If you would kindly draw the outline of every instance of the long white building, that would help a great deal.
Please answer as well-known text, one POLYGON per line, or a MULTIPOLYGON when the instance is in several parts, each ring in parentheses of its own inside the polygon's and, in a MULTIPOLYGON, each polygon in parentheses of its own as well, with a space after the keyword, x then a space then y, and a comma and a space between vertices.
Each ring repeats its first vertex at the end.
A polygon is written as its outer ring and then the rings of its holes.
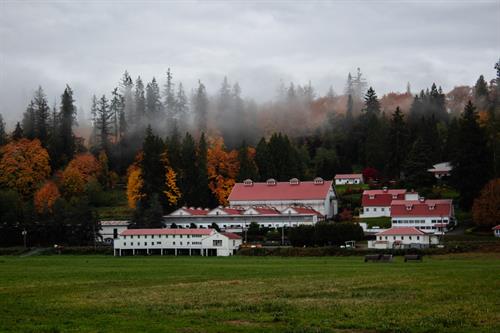
POLYGON ((438 244, 438 239, 436 235, 428 234, 414 227, 404 227, 396 228, 392 228, 376 234, 376 239, 368 241, 368 248, 381 249, 393 249, 416 248, 426 248, 430 246, 438 244))
POLYGON ((219 207, 211 210, 199 208, 192 208, 184 207, 179 209, 164 217, 165 224, 166 228, 174 226, 185 228, 208 228, 215 224, 222 230, 233 230, 242 231, 248 228, 251 223, 256 223, 261 227, 273 228, 292 227, 296 227, 300 225, 313 225, 324 219, 323 215, 310 207, 290 206, 280 211, 273 207, 250 207, 246 209, 239 207, 235 208, 225 207, 219 207))
POLYGON ((120 234, 118 238, 114 240, 114 256, 135 255, 166 255, 207 256, 230 256, 234 254, 242 243, 242 238, 236 234, 228 233, 220 233, 213 229, 127 229, 120 234))
POLYGON ((329 219, 337 213, 337 204, 336 195, 333 186, 333 181, 326 181, 319 177, 311 181, 301 181, 296 178, 291 179, 287 182, 278 182, 273 179, 269 179, 265 182, 254 182, 248 179, 241 183, 235 184, 228 198, 230 206, 236 208, 247 208, 261 206, 274 207, 280 211, 290 206, 303 206, 310 207, 329 219))

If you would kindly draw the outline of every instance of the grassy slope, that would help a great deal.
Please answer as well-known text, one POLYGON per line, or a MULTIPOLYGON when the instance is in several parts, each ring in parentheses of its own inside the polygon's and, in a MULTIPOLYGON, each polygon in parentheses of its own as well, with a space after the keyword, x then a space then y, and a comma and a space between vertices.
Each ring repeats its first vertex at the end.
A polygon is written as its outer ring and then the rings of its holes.
POLYGON ((115 258, 102 256, 0 257, 0 331, 5 332, 178 332, 330 332, 339 329, 343 332, 396 331, 431 332, 500 331, 500 290, 498 280, 500 274, 499 255, 476 255, 471 256, 426 258, 423 263, 403 263, 400 258, 391 264, 363 263, 361 257, 335 258, 266 258, 244 257, 220 258, 167 258, 155 257, 115 258))

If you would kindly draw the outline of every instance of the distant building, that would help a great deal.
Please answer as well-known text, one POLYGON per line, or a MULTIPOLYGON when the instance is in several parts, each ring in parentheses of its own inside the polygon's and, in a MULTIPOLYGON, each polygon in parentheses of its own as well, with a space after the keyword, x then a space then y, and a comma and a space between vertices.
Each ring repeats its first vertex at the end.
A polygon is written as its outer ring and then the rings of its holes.
POLYGON ((451 174, 452 166, 450 162, 444 162, 433 165, 433 168, 427 170, 432 173, 436 179, 441 179, 444 177, 449 177, 451 174))
POLYGON ((432 200, 421 198, 418 200, 394 200, 391 204, 391 220, 393 228, 400 227, 414 227, 424 232, 429 233, 441 234, 446 232, 456 224, 453 205, 451 199, 432 200))
POLYGON ((98 241, 104 242, 108 244, 112 244, 114 239, 118 238, 119 234, 128 228, 130 221, 101 221, 101 228, 100 235, 98 241))
POLYGON ((184 228, 188 228, 192 227, 199 228, 210 228, 214 223, 222 230, 244 231, 252 223, 256 223, 261 227, 275 228, 288 227, 295 227, 301 225, 313 225, 324 219, 323 215, 317 211, 309 207, 295 206, 290 206, 280 211, 273 207, 250 207, 246 209, 241 207, 218 207, 212 210, 197 208, 181 208, 164 217, 164 223, 167 228, 173 225, 184 228))
POLYGON ((269 179, 265 182, 254 182, 248 179, 241 183, 235 184, 228 198, 230 206, 234 208, 247 208, 260 206, 269 207, 274 207, 280 211, 290 206, 301 206, 310 207, 329 219, 337 213, 337 202, 335 192, 333 186, 333 181, 326 181, 319 177, 311 181, 300 181, 294 178, 287 182, 278 182, 273 179, 269 179))
POLYGON ((385 187, 383 189, 377 190, 367 190, 363 191, 362 198, 362 209, 360 213, 360 218, 387 217, 391 216, 391 202, 394 200, 414 199, 418 199, 418 194, 413 192, 408 192, 404 189, 389 189, 385 187))
POLYGON ((363 175, 361 174, 338 174, 334 176, 335 184, 336 185, 357 184, 363 184, 363 175))
POLYGON ((114 240, 114 256, 133 255, 168 255, 207 256, 230 256, 234 254, 242 243, 242 238, 236 234, 228 233, 220 233, 213 229, 127 229, 120 234, 118 238, 114 240))
POLYGON ((496 237, 500 237, 500 225, 498 225, 492 228, 495 238, 496 237))
POLYGON ((416 248, 424 248, 438 244, 438 239, 436 235, 428 234, 414 227, 406 227, 396 228, 392 228, 376 234, 376 239, 368 241, 368 247, 376 249, 393 249, 416 248))

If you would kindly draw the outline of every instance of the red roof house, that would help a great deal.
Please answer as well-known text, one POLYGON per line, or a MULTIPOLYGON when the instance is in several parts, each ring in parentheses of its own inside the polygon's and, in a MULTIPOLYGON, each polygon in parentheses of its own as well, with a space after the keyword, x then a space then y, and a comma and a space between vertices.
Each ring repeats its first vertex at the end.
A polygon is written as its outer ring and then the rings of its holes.
POLYGON ((367 190, 363 191, 362 200, 362 207, 390 207, 393 200, 405 200, 405 195, 407 191, 404 189, 389 189, 386 188, 378 190, 367 190))
POLYGON ((453 216, 453 209, 452 200, 446 199, 433 200, 425 199, 427 200, 422 199, 420 200, 396 200, 392 201, 391 208, 391 217, 446 217, 453 216))

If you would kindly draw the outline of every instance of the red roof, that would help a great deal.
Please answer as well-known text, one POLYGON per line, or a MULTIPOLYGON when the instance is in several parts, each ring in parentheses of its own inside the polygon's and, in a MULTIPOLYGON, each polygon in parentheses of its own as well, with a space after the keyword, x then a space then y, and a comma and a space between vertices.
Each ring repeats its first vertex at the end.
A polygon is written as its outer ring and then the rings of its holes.
POLYGON ((212 229, 197 229, 165 228, 161 229, 128 229, 123 231, 120 235, 126 236, 131 235, 210 235, 215 231, 212 229))
POLYGON ((402 235, 426 235, 426 233, 414 227, 393 227, 393 228, 386 230, 376 234, 376 236, 383 236, 402 235))
POLYGON ((230 239, 242 239, 242 237, 236 234, 232 233, 220 233, 230 239))
POLYGON ((373 206, 378 207, 390 207, 392 200, 404 200, 406 191, 405 189, 388 189, 386 190, 382 189, 380 190, 364 190, 362 197, 362 207, 371 207, 373 206), (396 198, 392 197, 396 195, 396 198))
POLYGON ((209 211, 204 209, 198 208, 190 208, 184 207, 181 209, 187 212, 192 215, 207 215, 209 211))
POLYGON ((290 182, 276 182, 275 185, 269 185, 265 182, 257 183, 253 183, 253 185, 245 185, 242 183, 235 184, 228 198, 229 201, 252 201, 275 200, 308 200, 325 199, 332 188, 332 181, 326 181, 319 183, 315 183, 311 181, 304 181, 297 184, 290 184, 290 182))
POLYGON ((242 214, 244 210, 240 209, 232 208, 221 208, 223 211, 230 215, 240 215, 242 214))
POLYGON ((303 214, 314 215, 322 216, 322 214, 315 210, 311 208, 307 207, 289 207, 294 210, 299 214, 303 214))
POLYGON ((500 230, 500 225, 498 225, 494 227, 493 226, 492 230, 500 230))
POLYGON ((333 178, 338 179, 361 179, 363 177, 362 174, 338 174, 333 178))
POLYGON ((448 217, 452 215, 452 200, 446 199, 441 199, 439 200, 426 200, 422 201, 416 200, 394 200, 391 205, 391 217, 448 217))
POLYGON ((252 209, 256 211, 260 214, 263 215, 279 215, 280 213, 279 211, 272 207, 252 207, 249 209, 252 209))

